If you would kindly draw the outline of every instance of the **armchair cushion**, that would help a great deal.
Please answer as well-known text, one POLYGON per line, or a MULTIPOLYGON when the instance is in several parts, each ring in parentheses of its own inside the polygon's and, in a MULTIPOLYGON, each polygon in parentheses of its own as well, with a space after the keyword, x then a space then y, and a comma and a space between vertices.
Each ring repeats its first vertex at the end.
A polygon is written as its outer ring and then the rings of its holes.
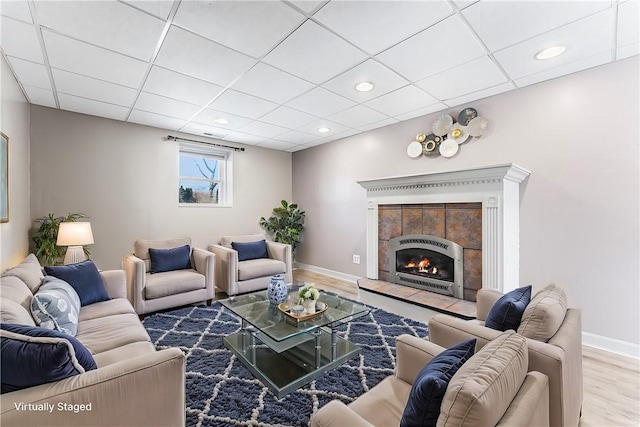
POLYGON ((520 324, 522 316, 530 300, 531 292, 531 285, 519 288, 509 292, 498 299, 489 312, 485 321, 485 326, 496 330, 505 331, 510 329, 516 331, 520 324))
POLYGON ((49 276, 45 276, 43 283, 31 300, 31 312, 36 323, 40 326, 49 329, 53 329, 67 334, 72 336, 76 335, 78 325, 80 308, 80 300, 78 295, 71 285, 58 278, 49 276))
POLYGON ((238 279, 242 281, 249 280, 256 278, 269 276, 286 273, 286 264, 281 261, 265 258, 261 258, 259 259, 243 261, 238 263, 238 279))
POLYGON ((152 275, 147 278, 144 291, 144 295, 147 300, 174 295, 182 293, 205 288, 205 276, 192 269, 188 270, 178 270, 165 272, 162 274, 152 275))
POLYGON ((409 397, 401 419, 400 426, 405 427, 435 426, 440 412, 440 407, 449 383, 453 376, 474 353, 476 340, 470 339, 452 347, 435 356, 420 372, 413 383, 409 397))
POLYGON ((555 284, 550 284, 536 294, 524 311, 520 325, 516 331, 521 335, 536 340, 546 342, 555 335, 563 322, 567 311, 567 299, 564 290, 559 286, 555 284))
POLYGON ((70 284, 75 290, 80 298, 81 306, 85 306, 97 302, 105 301, 110 299, 108 295, 101 277, 95 264, 90 260, 86 260, 78 263, 61 266, 45 266, 45 271, 48 275, 56 277, 70 284))
POLYGON ((167 249, 163 249, 149 248, 150 266, 150 273, 152 274, 192 268, 190 258, 190 249, 189 245, 184 245, 179 247, 167 249))
POLYGON ((232 248, 238 252, 238 261, 250 260, 264 258, 269 258, 267 250, 266 241, 264 240, 253 242, 231 242, 232 248))

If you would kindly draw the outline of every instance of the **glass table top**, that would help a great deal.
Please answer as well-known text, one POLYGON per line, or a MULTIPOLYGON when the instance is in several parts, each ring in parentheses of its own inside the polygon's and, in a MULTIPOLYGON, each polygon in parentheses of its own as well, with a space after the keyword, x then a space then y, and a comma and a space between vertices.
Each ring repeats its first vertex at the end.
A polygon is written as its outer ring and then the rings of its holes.
MULTIPOLYGON (((282 341, 321 327, 329 327, 334 328, 369 313, 370 308, 362 304, 344 298, 332 293, 320 291, 319 301, 328 305, 327 311, 308 320, 297 322, 281 312, 277 305, 271 304, 268 299, 265 290, 232 297, 219 301, 222 305, 275 341, 282 341)), ((290 288, 290 293, 300 287, 295 286, 290 288)))

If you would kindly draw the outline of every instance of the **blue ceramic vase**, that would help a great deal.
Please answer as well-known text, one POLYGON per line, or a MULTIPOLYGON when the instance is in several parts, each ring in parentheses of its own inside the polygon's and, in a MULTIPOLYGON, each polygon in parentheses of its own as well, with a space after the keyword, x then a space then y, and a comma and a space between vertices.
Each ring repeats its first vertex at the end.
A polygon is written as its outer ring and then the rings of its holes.
POLYGON ((283 302, 287 299, 288 293, 288 288, 285 280, 282 275, 276 275, 272 276, 269 284, 267 288, 267 296, 269 300, 272 304, 279 304, 283 302))

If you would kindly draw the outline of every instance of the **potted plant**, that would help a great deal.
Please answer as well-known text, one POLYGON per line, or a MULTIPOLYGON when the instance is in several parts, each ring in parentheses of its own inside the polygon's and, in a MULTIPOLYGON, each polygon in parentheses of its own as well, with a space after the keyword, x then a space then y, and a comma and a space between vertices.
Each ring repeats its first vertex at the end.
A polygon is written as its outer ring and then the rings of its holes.
MULTIPOLYGON (((38 225, 31 238, 35 246, 35 255, 43 265, 61 265, 66 251, 66 247, 56 246, 59 226, 61 222, 75 222, 79 219, 87 217, 84 214, 78 213, 69 214, 65 217, 55 217, 54 213, 50 213, 46 216, 35 220, 38 225)), ((89 251, 85 246, 83 249, 86 255, 89 256, 89 251)))
POLYGON ((301 241, 301 233, 304 227, 305 212, 300 210, 297 204, 292 203, 290 204, 283 199, 280 206, 273 209, 273 215, 267 219, 261 217, 259 222, 260 226, 268 232, 276 242, 288 244, 292 245, 292 254, 295 258, 295 251, 301 241))

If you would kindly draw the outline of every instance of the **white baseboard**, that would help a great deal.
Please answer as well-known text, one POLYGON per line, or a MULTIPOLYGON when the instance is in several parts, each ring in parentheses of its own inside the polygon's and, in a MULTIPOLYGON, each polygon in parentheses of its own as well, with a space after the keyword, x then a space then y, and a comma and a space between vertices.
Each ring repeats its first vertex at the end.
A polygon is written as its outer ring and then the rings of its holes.
POLYGON ((583 345, 600 349, 606 351, 637 359, 640 359, 640 345, 599 335, 583 332, 582 335, 582 339, 583 345))
POLYGON ((357 280, 360 279, 360 276, 356 276, 323 268, 319 267, 298 262, 294 262, 294 267, 314 272, 342 280, 352 283, 357 283, 357 280))

